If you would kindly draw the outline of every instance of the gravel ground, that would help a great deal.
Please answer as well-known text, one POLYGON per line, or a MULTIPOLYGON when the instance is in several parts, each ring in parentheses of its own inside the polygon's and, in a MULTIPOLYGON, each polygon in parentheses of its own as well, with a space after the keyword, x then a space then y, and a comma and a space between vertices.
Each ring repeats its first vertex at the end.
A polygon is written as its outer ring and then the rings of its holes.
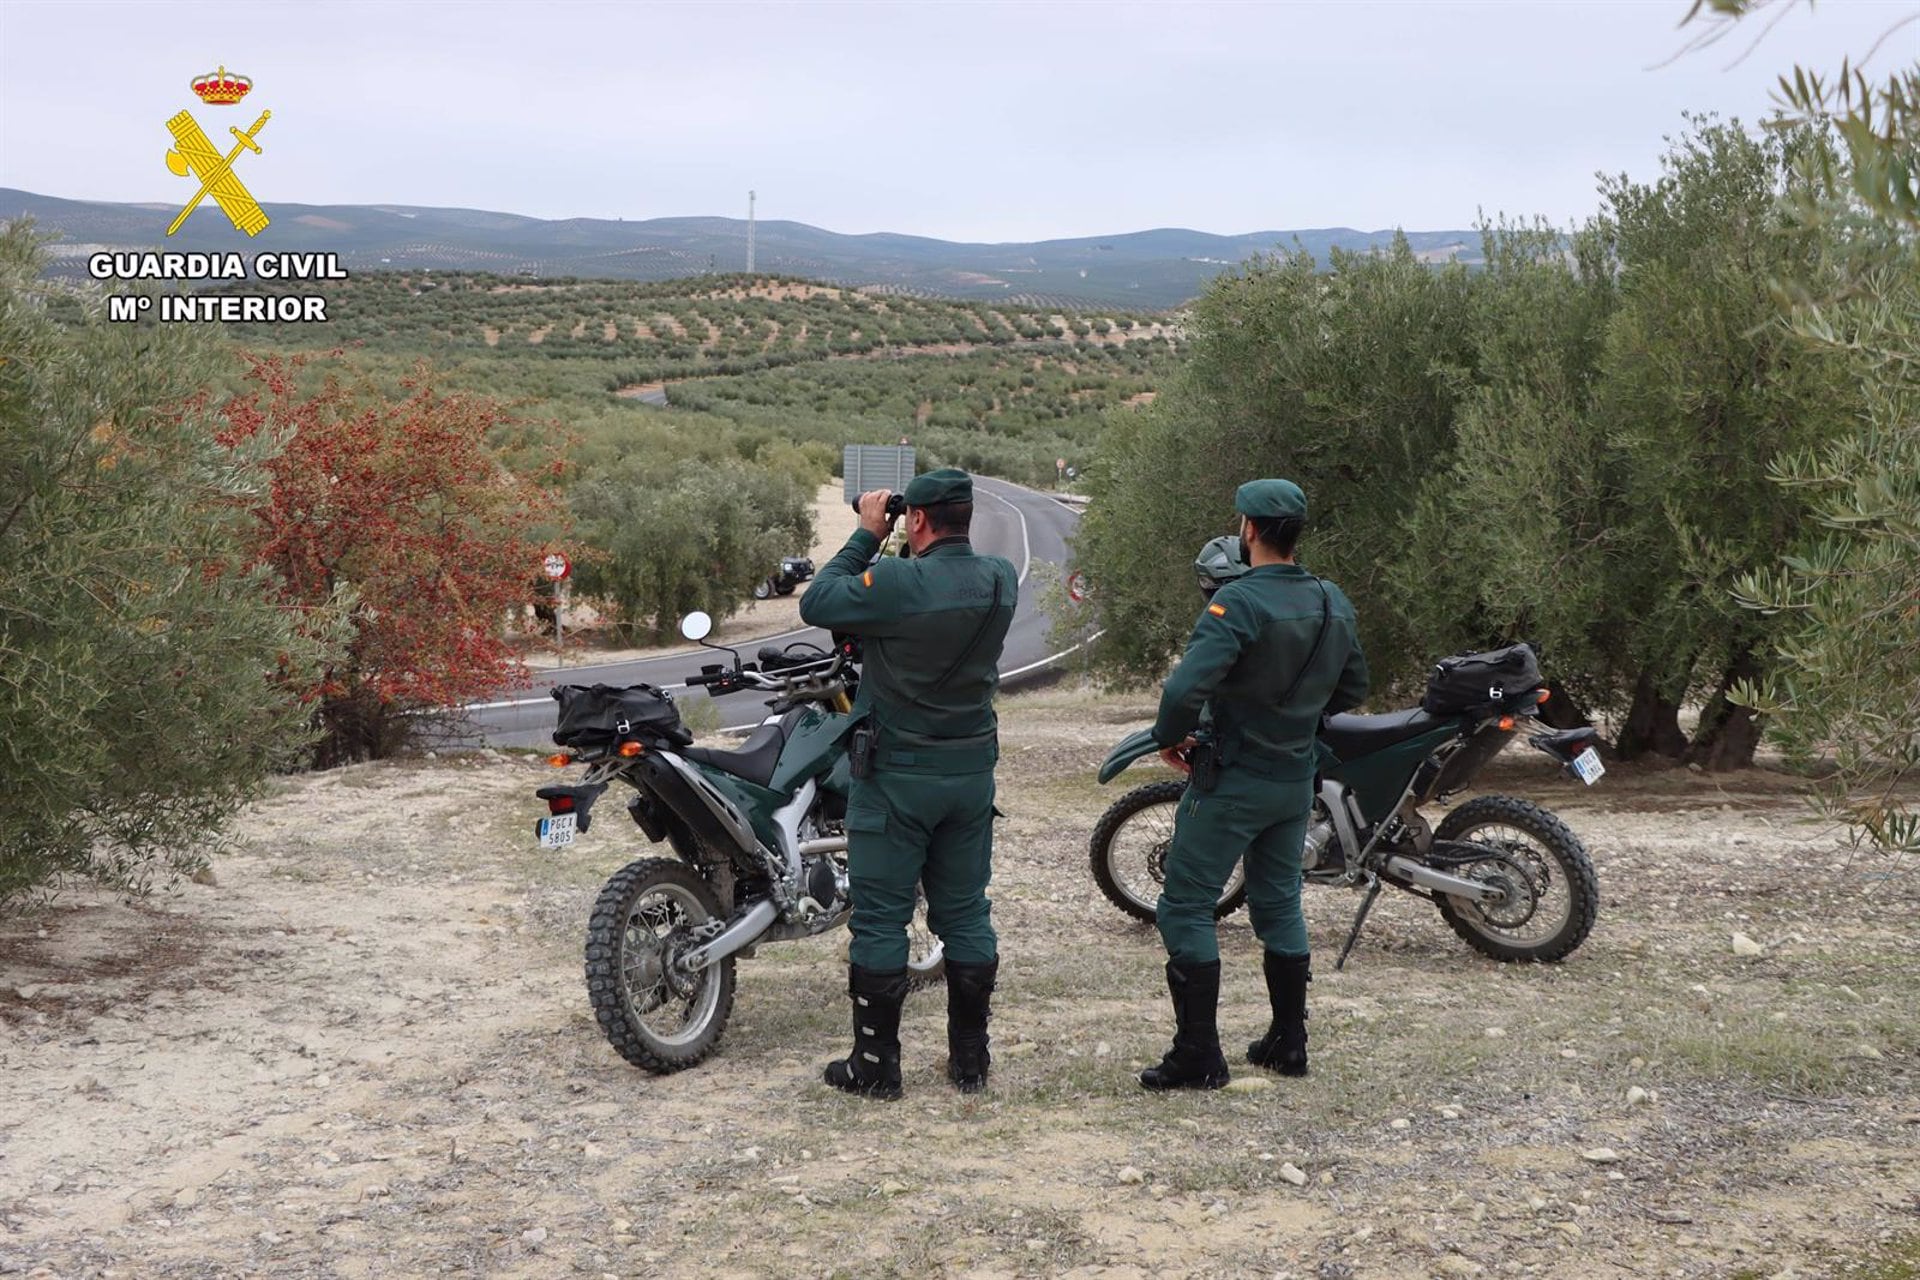
MULTIPOLYGON (((741 965, 737 1009, 719 1055, 695 1071, 658 1079, 629 1069, 598 1035, 579 977, 579 935, 598 883, 647 847, 614 813, 562 857, 529 847, 543 765, 500 754, 373 765, 290 779, 245 815, 211 885, 183 884, 140 902, 75 891, 38 915, 0 923, 0 1272, 52 1276, 795 1275, 1414 1277, 1445 1276, 1822 1276, 1873 1260, 1891 1278, 1920 1254, 1920 994, 1911 978, 1920 883, 1901 867, 1846 851, 1800 807, 1792 779, 1760 769, 1729 778, 1617 770, 1590 793, 1531 760, 1501 758, 1481 789, 1525 796, 1559 812, 1593 852, 1604 900, 1593 937, 1563 965, 1513 968, 1477 958, 1422 901, 1384 897, 1345 972, 1330 967, 1358 898, 1332 889, 1307 894, 1316 952, 1312 1077, 1288 1082, 1243 1067, 1227 1093, 1148 1098, 1131 1081, 1169 1035, 1156 935, 1109 908, 1086 873, 1085 835, 1119 790, 1090 778, 1108 743, 1146 716, 1144 702, 1055 690, 1007 699, 996 904, 1004 955, 993 1088, 964 1100, 943 1083, 942 1001, 920 994, 907 1010, 907 1100, 890 1106, 845 1100, 817 1083, 818 1064, 845 1047, 844 936, 768 947, 741 965)), ((1222 925, 1229 1050, 1264 1025, 1257 945, 1239 916, 1222 925)))

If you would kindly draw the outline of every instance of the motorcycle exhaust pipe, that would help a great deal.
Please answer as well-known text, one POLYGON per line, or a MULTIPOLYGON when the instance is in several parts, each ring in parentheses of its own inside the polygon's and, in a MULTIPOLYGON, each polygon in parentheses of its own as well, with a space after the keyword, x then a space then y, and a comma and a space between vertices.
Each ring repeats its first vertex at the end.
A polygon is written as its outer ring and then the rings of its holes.
POLYGON ((1499 891, 1491 886, 1440 871, 1396 854, 1388 859, 1384 869, 1387 875, 1418 885, 1426 889, 1475 902, 1498 901, 1502 896, 1499 891))
POLYGON ((690 972, 700 972, 751 945, 767 931, 778 917, 778 910, 770 899, 761 899, 712 941, 685 954, 681 962, 690 972))

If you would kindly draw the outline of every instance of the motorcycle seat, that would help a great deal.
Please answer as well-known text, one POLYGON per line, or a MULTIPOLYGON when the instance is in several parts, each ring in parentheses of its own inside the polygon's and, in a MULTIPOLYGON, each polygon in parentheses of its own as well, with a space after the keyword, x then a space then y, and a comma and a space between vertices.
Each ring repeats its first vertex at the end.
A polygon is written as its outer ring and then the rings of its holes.
POLYGON ((754 729, 739 749, 728 751, 711 748, 686 748, 681 753, 684 758, 717 768, 733 776, 759 786, 767 786, 772 778, 788 735, 785 718, 780 721, 760 725, 754 729))
POLYGON ((1319 736, 1343 761, 1355 759, 1448 725, 1451 718, 1436 717, 1417 707, 1405 711, 1373 715, 1343 713, 1324 717, 1319 736))

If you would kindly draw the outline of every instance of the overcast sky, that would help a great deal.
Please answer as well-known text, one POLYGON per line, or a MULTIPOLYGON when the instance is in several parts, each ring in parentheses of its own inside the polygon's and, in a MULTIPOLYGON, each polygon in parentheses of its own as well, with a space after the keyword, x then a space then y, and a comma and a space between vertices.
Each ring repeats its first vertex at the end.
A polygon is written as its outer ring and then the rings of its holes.
MULTIPOLYGON (((1593 211, 1595 171, 1648 175, 1688 109, 1759 119, 1778 73, 1796 60, 1825 68, 1862 51, 1920 0, 1832 0, 1790 13, 1744 62, 1747 35, 1660 67, 1682 44, 1686 0, 1529 0, 1194 4, 1039 3, 689 4, 510 2, 229 4, 0 0, 0 184, 63 197, 179 203, 188 181, 167 172, 165 119, 188 107, 218 143, 268 109, 263 156, 245 156, 238 170, 261 201, 459 206, 550 216, 744 215, 748 188, 759 191, 759 214, 848 232, 897 231, 968 240, 1020 240, 1180 226, 1225 233, 1324 226, 1463 228, 1483 209, 1571 220, 1593 211), (187 82, 221 63, 254 79, 254 92, 235 108, 200 105, 187 82)), ((1920 57, 1920 24, 1910 25, 1879 54, 1883 63, 1920 57)))

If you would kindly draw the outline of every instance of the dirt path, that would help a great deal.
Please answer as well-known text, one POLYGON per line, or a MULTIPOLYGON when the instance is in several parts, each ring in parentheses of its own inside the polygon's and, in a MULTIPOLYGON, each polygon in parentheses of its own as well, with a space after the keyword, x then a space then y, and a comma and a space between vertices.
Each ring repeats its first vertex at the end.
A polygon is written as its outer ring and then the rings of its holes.
MULTIPOLYGON (((1108 908, 1085 875, 1084 832, 1117 791, 1092 785, 1091 768, 1144 706, 1055 690, 1008 700, 996 912, 1005 952, 991 1092, 963 1100, 943 1084, 940 999, 917 996, 906 1017, 908 1099, 892 1107, 845 1100, 817 1084, 817 1068, 846 1036, 840 940, 774 945, 742 964, 738 1007, 720 1057, 684 1075, 654 1079, 627 1068, 598 1035, 579 984, 578 934, 598 882, 645 846, 613 810, 561 858, 528 847, 541 765, 498 755, 360 767, 289 780, 245 817, 213 887, 189 884, 136 905, 79 892, 45 915, 0 926, 0 1270, 57 1276, 728 1275, 1423 1277, 1434 1276, 1805 1276, 1912 1241, 1920 1230, 1920 996, 1911 977, 1920 886, 1874 862, 1849 867, 1773 775, 1611 777, 1589 794, 1522 760, 1487 781, 1556 807, 1593 848, 1605 894, 1599 930, 1565 966, 1518 970, 1474 959, 1423 903, 1385 898, 1347 971, 1330 967, 1355 899, 1326 889, 1308 894, 1319 969, 1313 991, 1313 1077, 1209 1096, 1145 1098, 1130 1081, 1168 1035, 1156 937, 1108 908), (1736 929, 1765 947, 1757 958, 1733 953, 1736 929)), ((1256 943, 1238 917, 1224 925, 1223 1030, 1242 1043, 1263 1023, 1256 943)))

